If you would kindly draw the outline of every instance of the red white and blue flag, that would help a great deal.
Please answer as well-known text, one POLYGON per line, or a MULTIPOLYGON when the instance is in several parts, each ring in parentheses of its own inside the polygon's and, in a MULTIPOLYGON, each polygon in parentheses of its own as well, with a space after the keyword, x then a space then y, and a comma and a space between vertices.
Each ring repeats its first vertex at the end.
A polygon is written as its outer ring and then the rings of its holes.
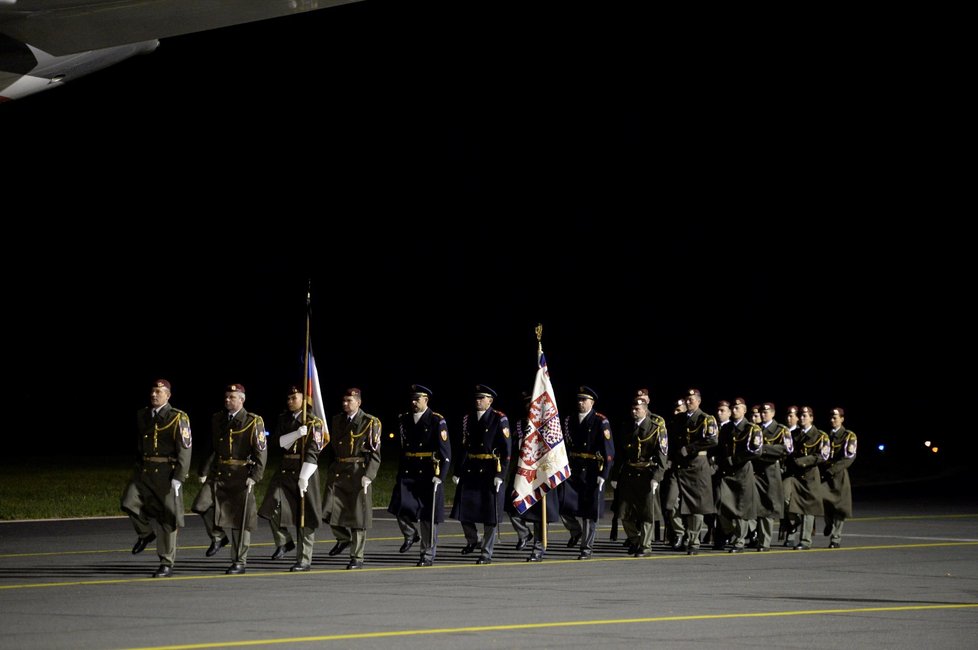
POLYGON ((313 415, 323 420, 325 432, 328 434, 328 426, 326 419, 324 406, 318 373, 311 347, 307 359, 306 386, 305 395, 313 415))
POLYGON ((541 349, 529 415, 529 432, 521 445, 514 485, 513 506, 521 514, 540 500, 544 494, 555 488, 571 475, 559 415, 545 358, 541 349))

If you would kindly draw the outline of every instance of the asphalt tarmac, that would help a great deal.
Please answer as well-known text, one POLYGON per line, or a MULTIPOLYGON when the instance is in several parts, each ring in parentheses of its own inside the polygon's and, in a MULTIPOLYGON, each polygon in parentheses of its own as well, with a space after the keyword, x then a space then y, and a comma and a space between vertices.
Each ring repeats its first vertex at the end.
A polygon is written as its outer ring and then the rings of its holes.
POLYGON ((978 500, 960 478, 955 485, 921 487, 913 484, 856 490, 856 516, 845 525, 842 549, 828 549, 819 518, 814 548, 803 552, 777 547, 768 552, 735 554, 706 550, 693 557, 658 544, 651 558, 633 558, 609 538, 610 519, 601 521, 594 558, 578 562, 576 550, 565 548, 569 533, 558 523, 550 526, 550 547, 544 563, 525 563, 526 551, 515 552, 516 535, 505 521, 492 566, 476 566, 475 555, 460 555, 464 541, 457 521, 443 524, 435 567, 416 568, 417 548, 398 554, 402 538, 392 517, 379 508, 368 536, 364 569, 348 572, 346 556, 328 557, 334 539, 327 526, 320 529, 311 573, 290 573, 294 552, 278 562, 268 559, 274 548, 266 521, 254 535, 245 576, 225 576, 230 557, 227 547, 210 559, 203 555, 208 542, 199 516, 189 514, 180 535, 176 570, 171 578, 150 578, 158 563, 154 543, 138 556, 130 554, 135 535, 125 518, 0 523, 0 648, 215 648, 260 647, 317 648, 599 647, 732 648, 978 648, 978 500))

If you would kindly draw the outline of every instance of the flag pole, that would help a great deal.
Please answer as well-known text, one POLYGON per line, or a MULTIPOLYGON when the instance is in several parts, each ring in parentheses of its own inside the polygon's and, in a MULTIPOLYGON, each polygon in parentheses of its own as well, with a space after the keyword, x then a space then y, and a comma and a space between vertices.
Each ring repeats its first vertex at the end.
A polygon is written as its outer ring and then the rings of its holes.
MULTIPOLYGON (((303 410, 302 419, 303 425, 307 425, 307 411, 310 389, 311 379, 310 358, 310 321, 311 299, 311 278, 307 280, 306 314, 305 353, 305 372, 303 396, 303 410)), ((305 526, 305 492, 300 493, 300 520, 299 524, 300 528, 299 534, 301 539, 302 530, 305 526)), ((305 436, 300 449, 300 455, 304 459, 305 436)))
MULTIPOLYGON (((541 495, 542 519, 542 541, 543 550, 546 551, 548 544, 547 500, 547 492, 543 490, 541 495)), ((543 354, 542 345, 542 334, 543 328, 542 323, 539 323, 535 329, 538 345, 538 368, 543 354)))

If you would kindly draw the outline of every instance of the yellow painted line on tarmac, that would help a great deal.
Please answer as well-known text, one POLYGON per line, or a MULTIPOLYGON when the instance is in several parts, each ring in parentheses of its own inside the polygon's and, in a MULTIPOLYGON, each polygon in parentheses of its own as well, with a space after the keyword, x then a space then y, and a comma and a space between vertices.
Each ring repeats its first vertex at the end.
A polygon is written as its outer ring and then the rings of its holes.
MULTIPOLYGON (((246 579, 250 577, 294 577, 322 574, 345 574, 418 570, 422 571, 445 570, 492 570, 497 567, 524 566, 525 560, 494 562, 487 566, 473 563, 459 564, 437 564, 432 567, 417 567, 412 565, 365 567, 354 572, 344 568, 316 569, 307 572, 295 573, 285 570, 249 572, 243 575, 211 574, 182 576, 176 575, 163 579, 151 578, 124 578, 0 585, 0 591, 9 590, 53 587, 94 586, 151 582, 157 584, 165 584, 177 581, 227 579, 246 579)), ((767 553, 748 552, 737 554, 704 552, 695 556, 669 552, 665 554, 646 557, 619 556, 595 557, 585 561, 573 559, 546 559, 544 564, 548 566, 562 564, 584 566, 599 563, 674 560, 686 560, 730 558, 764 557, 781 554, 839 553, 849 551, 888 550, 967 546, 978 546, 978 541, 972 542, 946 542, 860 546, 851 546, 838 549, 816 548, 800 551, 786 548, 780 549, 773 548, 767 553)))
MULTIPOLYGON (((122 549, 90 550, 24 553, 16 553, 0 554, 0 559, 9 558, 18 558, 52 556, 121 553, 131 553, 131 547, 122 549)), ((374 542, 402 540, 402 536, 386 537, 368 538, 368 541, 374 542)), ((196 545, 194 546, 178 546, 179 551, 207 549, 209 545, 196 545)), ((251 543, 250 548, 274 546, 274 542, 265 542, 261 543, 251 543)), ((315 544, 330 544, 335 543, 335 539, 316 540, 315 544)), ((439 539, 464 536, 460 534, 439 534, 439 539)))
POLYGON ((936 515, 902 515, 871 517, 854 517, 847 520, 847 522, 860 521, 877 521, 900 520, 917 520, 948 519, 973 518, 978 517, 978 513, 973 514, 958 514, 936 515))
POLYGON ((192 650, 212 648, 238 647, 347 640, 370 639, 430 635, 494 632, 562 628, 695 621, 833 615, 978 608, 978 603, 952 603, 939 605, 917 605, 763 612, 689 615, 612 619, 602 619, 583 621, 576 620, 488 626, 399 630, 315 636, 229 641, 210 643, 139 647, 128 650, 192 650))

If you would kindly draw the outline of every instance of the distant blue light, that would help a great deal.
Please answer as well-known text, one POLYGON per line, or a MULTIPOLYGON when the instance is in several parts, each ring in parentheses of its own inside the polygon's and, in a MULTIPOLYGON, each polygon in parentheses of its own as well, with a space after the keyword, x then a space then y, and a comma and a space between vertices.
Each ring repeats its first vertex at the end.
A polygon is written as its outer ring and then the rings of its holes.
POLYGON ((879 444, 877 448, 881 452, 885 450, 885 445, 883 444, 879 444))

